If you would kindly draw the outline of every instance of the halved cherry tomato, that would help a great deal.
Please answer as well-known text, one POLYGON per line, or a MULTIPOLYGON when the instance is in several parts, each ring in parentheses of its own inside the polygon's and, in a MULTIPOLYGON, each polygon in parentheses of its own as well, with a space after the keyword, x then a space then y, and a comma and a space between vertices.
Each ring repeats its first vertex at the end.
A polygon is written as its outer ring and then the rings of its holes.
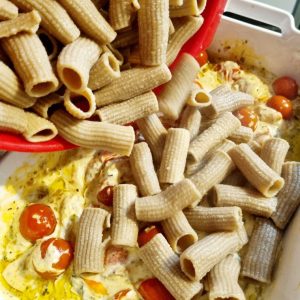
POLYGON ((197 57, 196 58, 196 59, 201 67, 207 63, 208 61, 208 55, 206 51, 204 50, 202 51, 201 51, 197 57))
POLYGON ((114 300, 122 300, 124 296, 125 297, 131 290, 129 289, 124 289, 126 290, 122 290, 118 292, 114 295, 114 300))
POLYGON ((283 76, 283 77, 278 78, 272 83, 273 89, 276 95, 280 95, 285 97, 291 100, 296 98, 298 94, 298 87, 297 82, 293 79, 287 76, 283 76))
POLYGON ((242 125, 243 126, 251 128, 254 132, 257 127, 257 124, 259 119, 257 114, 252 110, 248 108, 241 108, 234 113, 235 115, 240 121, 242 125))
POLYGON ((57 222, 55 215, 51 207, 44 204, 33 204, 26 207, 23 211, 20 217, 19 222, 19 226, 20 232, 25 239, 32 241, 34 241, 48 235, 52 234, 55 229, 57 222))
POLYGON ((154 278, 150 278, 142 282, 138 289, 139 294, 143 297, 144 300, 173 300, 175 299, 164 286, 158 279, 154 278))
POLYGON ((106 289, 102 283, 100 282, 99 282, 85 278, 83 278, 86 283, 90 289, 91 289, 96 293, 102 295, 107 295, 108 293, 106 289))
POLYGON ((290 119, 293 115, 293 111, 292 102, 288 99, 287 98, 282 96, 277 95, 270 98, 267 103, 268 106, 276 110, 281 113, 283 118, 286 119, 290 119))
POLYGON ((128 257, 128 251, 125 249, 124 248, 111 245, 111 246, 108 247, 105 252, 105 265, 111 265, 121 263, 125 263, 128 257))
POLYGON ((103 204, 109 207, 112 207, 113 203, 113 186, 106 186, 106 187, 99 191, 97 195, 97 198, 98 202, 103 204))
POLYGON ((139 247, 141 247, 143 246, 151 240, 156 234, 161 233, 161 231, 159 227, 155 225, 150 226, 145 228, 141 231, 140 232, 138 236, 138 243, 139 247))

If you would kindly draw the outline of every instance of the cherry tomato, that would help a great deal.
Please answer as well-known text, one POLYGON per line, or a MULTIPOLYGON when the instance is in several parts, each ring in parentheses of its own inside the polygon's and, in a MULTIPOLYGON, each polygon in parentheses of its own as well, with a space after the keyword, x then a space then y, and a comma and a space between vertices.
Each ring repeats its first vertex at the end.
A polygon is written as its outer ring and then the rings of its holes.
POLYGON ((140 231, 138 238, 138 243, 139 247, 141 247, 143 246, 151 240, 156 234, 161 233, 161 231, 159 227, 155 225, 154 225, 147 227, 140 231))
POLYGON ((276 95, 280 95, 285 97, 291 100, 296 98, 298 94, 298 87, 297 82, 293 79, 287 76, 283 76, 275 80, 272 85, 273 87, 273 89, 276 95))
POLYGON ((204 50, 202 51, 201 51, 197 57, 196 58, 196 59, 201 67, 207 63, 208 61, 208 55, 206 51, 204 50))
POLYGON ((97 198, 98 202, 103 204, 109 207, 112 207, 113 203, 113 186, 106 186, 106 187, 99 191, 97 195, 97 198))
POLYGON ((19 220, 19 228, 21 233, 24 238, 31 241, 35 241, 45 236, 52 234, 55 229, 57 222, 55 215, 52 209, 48 206, 44 204, 32 204, 25 208, 22 213, 19 220))
POLYGON ((240 121, 242 125, 243 126, 251 128, 254 132, 255 131, 259 119, 257 114, 252 110, 248 108, 241 108, 234 113, 235 115, 240 121))
POLYGON ((143 297, 144 300, 174 300, 174 298, 159 280, 155 278, 151 278, 142 282, 138 289, 139 294, 143 297))
POLYGON ((125 297, 131 290, 129 289, 124 289, 126 290, 122 290, 118 292, 114 295, 114 300, 122 300, 124 296, 125 297))
POLYGON ((96 293, 102 295, 106 295, 108 294, 106 289, 102 283, 100 282, 99 282, 85 278, 83 278, 86 283, 90 289, 91 289, 96 293))
POLYGON ((110 264, 111 265, 119 263, 125 263, 128 257, 129 252, 125 249, 124 248, 111 245, 111 246, 108 247, 105 252, 105 264, 108 265, 110 264))
POLYGON ((286 119, 290 119, 293 115, 293 113, 292 102, 288 99, 282 96, 277 95, 270 98, 267 103, 268 106, 276 110, 281 113, 283 118, 286 119))

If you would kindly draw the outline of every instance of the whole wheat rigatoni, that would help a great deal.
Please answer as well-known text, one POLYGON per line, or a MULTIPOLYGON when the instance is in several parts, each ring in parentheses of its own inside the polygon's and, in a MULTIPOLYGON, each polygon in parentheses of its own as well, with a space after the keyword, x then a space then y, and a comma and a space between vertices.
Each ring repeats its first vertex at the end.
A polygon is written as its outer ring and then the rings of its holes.
POLYGON ((130 156, 130 164, 133 176, 137 185, 142 196, 150 196, 161 192, 159 182, 155 170, 151 153, 149 147, 146 142, 142 142, 134 145, 132 152, 130 156))
POLYGON ((16 18, 18 14, 18 7, 14 5, 14 4, 7 0, 0 0, 0 20, 7 20, 16 18))
MULTIPOLYGON (((137 31, 130 28, 128 29, 123 31, 119 33, 118 34, 116 38, 112 43, 112 46, 118 49, 119 48, 123 48, 137 44, 139 39, 137 31)), ((133 50, 129 51, 132 52, 132 51, 133 50)))
POLYGON ((186 107, 183 111, 181 116, 180 121, 179 127, 187 129, 190 133, 190 139, 192 140, 198 135, 201 121, 201 114, 199 110, 195 107, 187 106, 186 107))
POLYGON ((171 79, 171 72, 165 64, 156 67, 144 68, 135 68, 121 72, 121 77, 116 79, 106 86, 95 93, 97 106, 103 106, 111 103, 118 102, 129 99, 149 91, 158 86, 165 83, 171 79))
POLYGON ((89 81, 89 76, 90 70, 95 63, 98 59, 102 51, 100 47, 93 41, 87 38, 80 37, 75 41, 68 45, 64 47, 60 54, 58 58, 57 65, 57 69, 59 77, 69 90, 76 92, 80 92, 86 89, 89 81))
POLYGON ((222 184, 217 184, 213 189, 213 201, 215 205, 220 207, 227 206, 239 206, 242 210, 255 215, 266 217, 271 217, 272 213, 276 211, 277 202, 278 202, 276 197, 268 198, 264 197, 263 195, 252 188, 234 186, 222 184))
POLYGON ((21 108, 26 108, 31 107, 35 103, 36 99, 28 95, 24 92, 23 87, 15 73, 10 69, 7 65, 0 61, 0 74, 1 72, 0 81, 0 97, 3 101, 21 108))
POLYGON ((42 43, 36 34, 32 34, 24 33, 25 34, 20 34, 7 38, 2 39, 1 44, 12 61, 17 72, 24 84, 26 93, 33 97, 41 97, 55 91, 58 87, 58 80, 55 75, 50 64, 47 53, 42 43))
POLYGON ((38 99, 32 108, 37 114, 46 119, 48 119, 50 116, 51 109, 58 105, 63 103, 63 97, 55 93, 53 93, 51 94, 46 96, 38 99))
POLYGON ((162 156, 161 163, 158 174, 159 174, 159 181, 162 183, 175 183, 179 181, 184 178, 184 172, 186 161, 187 153, 190 141, 190 134, 188 130, 181 128, 170 128, 168 131, 162 156))
POLYGON ((276 227, 271 220, 266 219, 262 218, 257 218, 255 226, 250 240, 248 249, 244 257, 242 267, 241 275, 265 283, 270 283, 271 281, 272 272, 276 259, 279 244, 282 238, 282 234, 281 230, 276 227))
POLYGON ((40 27, 37 32, 37 34, 44 46, 48 55, 49 60, 51 61, 55 59, 56 59, 57 56, 59 51, 59 44, 57 40, 48 32, 40 27))
POLYGON ((88 36, 96 41, 101 44, 107 44, 113 41, 117 35, 116 33, 109 24, 100 13, 96 7, 91 0, 58 0, 64 7, 70 15, 81 30, 88 36))
POLYGON ((173 19, 175 17, 192 16, 198 16, 204 11, 206 4, 207 0, 184 0, 182 5, 175 7, 172 6, 170 9, 170 15, 173 19))
POLYGON ((56 1, 50 0, 12 0, 18 7, 25 11, 30 11, 33 9, 37 10, 41 16, 42 20, 41 23, 44 28, 57 39, 64 44, 70 43, 79 37, 80 32, 79 30, 63 7, 56 1))
POLYGON ((111 123, 123 125, 131 122, 145 117, 158 111, 158 104, 156 96, 153 92, 150 92, 137 96, 129 100, 119 103, 117 103, 102 107, 95 111, 101 121, 111 123))
POLYGON ((191 91, 186 101, 186 102, 188 105, 196 107, 200 109, 201 108, 211 105, 212 96, 205 90, 199 87, 199 85, 195 83, 193 83, 191 91))
POLYGON ((177 300, 189 300, 202 291, 202 283, 195 281, 191 281, 181 272, 180 267, 179 260, 178 256, 174 253, 169 244, 162 234, 157 234, 145 245, 139 249, 139 255, 147 267, 152 272, 154 276, 160 280, 173 296, 177 300))
POLYGON ((88 148, 96 148, 120 154, 129 156, 132 150, 135 138, 134 129, 130 126, 123 126, 101 122, 95 122, 84 120, 79 120, 74 118, 62 110, 58 110, 52 115, 50 119, 56 126, 60 135, 68 141, 76 145, 88 148))
POLYGON ((158 97, 159 101, 160 111, 164 113, 165 117, 169 118, 173 120, 177 120, 185 104, 185 102, 190 92, 193 81, 198 73, 200 68, 198 63, 191 55, 187 54, 183 54, 173 73, 172 79, 165 85, 163 90, 158 97))
POLYGON ((228 138, 237 144, 243 143, 247 143, 252 140, 252 139, 254 135, 253 131, 251 128, 243 126, 242 126, 239 128, 231 134, 228 138))
POLYGON ((166 63, 166 56, 168 43, 169 31, 169 5, 168 1, 162 0, 153 1, 151 0, 140 0, 140 8, 138 12, 139 45, 140 55, 142 65, 151 66, 159 65, 165 63, 166 63))
POLYGON ((284 179, 281 177, 274 171, 246 144, 242 143, 232 149, 228 152, 232 159, 239 169, 252 185, 262 193, 266 197, 272 197, 276 195, 282 188, 284 184, 284 179))

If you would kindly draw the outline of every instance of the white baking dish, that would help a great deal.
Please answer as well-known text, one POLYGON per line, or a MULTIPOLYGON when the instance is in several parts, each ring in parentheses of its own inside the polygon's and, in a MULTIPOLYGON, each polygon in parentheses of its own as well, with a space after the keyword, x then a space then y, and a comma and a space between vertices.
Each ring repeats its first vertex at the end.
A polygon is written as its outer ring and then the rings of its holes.
MULTIPOLYGON (((277 27, 281 29, 281 33, 275 32, 224 16, 223 16, 212 45, 209 50, 213 53, 224 58, 232 57, 233 53, 238 53, 245 58, 245 62, 254 65, 259 68, 264 68, 278 76, 288 75, 294 78, 300 85, 300 32, 295 27, 292 15, 282 10, 253 1, 245 0, 230 0, 225 10, 230 12, 269 24, 277 27), (231 45, 231 48, 224 51, 224 46, 231 45), (236 51, 235 47, 240 47, 239 51, 236 51)), ((268 288, 267 293, 263 300, 296 300, 300 299, 300 209, 299 209, 288 229, 285 235, 283 245, 283 251, 276 268, 272 285, 268 288)))

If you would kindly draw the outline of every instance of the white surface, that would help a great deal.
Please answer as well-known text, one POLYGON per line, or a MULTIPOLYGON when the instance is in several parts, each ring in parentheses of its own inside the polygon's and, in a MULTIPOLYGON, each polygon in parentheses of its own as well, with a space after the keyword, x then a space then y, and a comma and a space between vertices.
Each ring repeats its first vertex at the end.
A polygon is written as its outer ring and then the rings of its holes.
POLYGON ((286 10, 291 13, 292 13, 295 5, 297 1, 295 0, 255 0, 261 2, 286 10))
MULTIPOLYGON (((254 53, 260 58, 253 61, 256 66, 265 68, 278 76, 284 75, 288 75, 296 79, 300 85, 300 32, 295 28, 293 18, 290 14, 282 10, 270 7, 263 4, 245 0, 231 0, 227 6, 227 10, 242 15, 280 27, 282 30, 282 34, 277 33, 232 19, 227 17, 223 17, 210 50, 216 53, 223 41, 248 40, 246 47, 253 49, 249 52, 254 53)), ((288 229, 284 239, 283 250, 275 275, 274 283, 269 288, 264 300, 300 300, 300 209, 292 222, 288 229)), ((228 52, 222 51, 218 54, 226 56, 230 50, 228 52)))

